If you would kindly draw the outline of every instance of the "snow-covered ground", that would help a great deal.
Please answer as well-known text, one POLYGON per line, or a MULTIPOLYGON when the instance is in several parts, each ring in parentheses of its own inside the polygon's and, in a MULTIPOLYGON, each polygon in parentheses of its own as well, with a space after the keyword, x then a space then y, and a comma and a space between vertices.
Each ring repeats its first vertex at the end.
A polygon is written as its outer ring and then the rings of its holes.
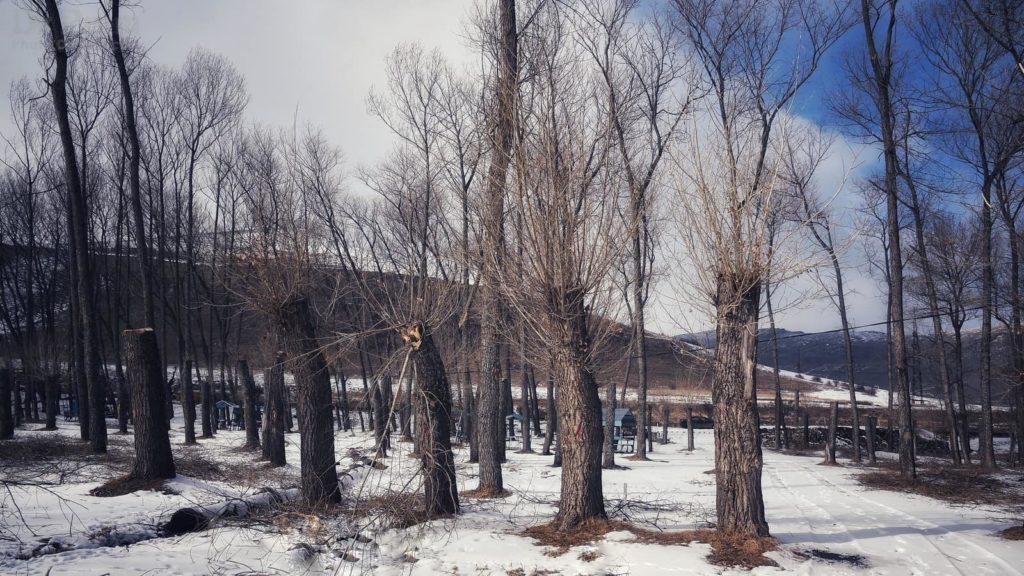
MULTIPOLYGON (((218 502, 254 491, 244 478, 211 481, 181 476, 167 485, 177 495, 145 491, 107 499, 87 495, 99 480, 75 481, 47 488, 14 487, 3 502, 0 574, 415 574, 708 574, 745 572, 712 566, 704 559, 711 549, 702 543, 680 546, 635 543, 630 533, 616 532, 595 543, 558 555, 520 534, 525 527, 545 522, 553 516, 559 488, 559 469, 551 468, 549 456, 509 453, 503 476, 512 495, 501 500, 462 499, 464 513, 453 520, 440 520, 400 530, 364 530, 357 541, 347 519, 334 522, 303 517, 272 525, 249 527, 230 523, 186 536, 147 539, 125 546, 97 546, 122 538, 123 543, 152 536, 153 527, 180 506, 218 502), (73 550, 17 561, 12 555, 32 549, 41 538, 57 536, 73 550), (333 533, 349 539, 332 538, 331 549, 306 555, 302 542, 315 546, 333 533)), ((1000 574, 1024 574, 1024 542, 1003 541, 993 534, 1014 523, 1005 510, 980 507, 957 507, 921 496, 864 489, 855 479, 855 467, 821 467, 819 457, 803 457, 766 451, 763 483, 767 518, 781 548, 768 554, 781 568, 755 568, 753 574, 1000 574), (819 559, 829 553, 862 556, 862 565, 819 559)), ((702 527, 714 517, 713 431, 696 431, 696 452, 683 451, 686 431, 674 429, 668 446, 656 445, 650 462, 619 461, 630 468, 603 473, 607 509, 643 526, 672 530, 702 527)), ((397 442, 385 468, 345 479, 346 495, 366 497, 392 490, 415 490, 418 461, 407 456, 411 445, 397 442)), ((242 431, 223 431, 197 448, 181 447, 181 426, 176 422, 173 440, 176 456, 195 450, 214 461, 239 466, 262 466, 249 454, 235 449, 244 442, 242 431)), ((336 434, 338 455, 345 466, 350 448, 368 449, 372 442, 367 434, 336 434)), ((278 488, 297 476, 298 434, 288 434, 289 467, 276 478, 278 488)), ((457 459, 461 489, 476 486, 476 466, 466 463, 466 451, 459 449, 457 459)), ((48 433, 18 430, 18 438, 48 433)), ((60 433, 73 435, 76 429, 67 425, 60 433)))

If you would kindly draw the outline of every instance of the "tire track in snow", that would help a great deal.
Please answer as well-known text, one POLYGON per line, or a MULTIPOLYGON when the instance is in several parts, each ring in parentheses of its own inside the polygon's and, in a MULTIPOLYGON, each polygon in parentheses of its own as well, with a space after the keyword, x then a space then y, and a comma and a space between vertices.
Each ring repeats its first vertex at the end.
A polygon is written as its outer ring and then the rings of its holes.
MULTIPOLYGON (((850 533, 850 539, 860 551, 864 558, 877 560, 884 557, 892 562, 891 551, 905 552, 894 561, 917 574, 944 574, 951 573, 965 575, 963 571, 940 549, 922 534, 913 534, 909 535, 925 540, 936 552, 948 567, 948 571, 939 571, 918 554, 906 554, 906 550, 911 550, 915 547, 901 535, 893 535, 891 540, 900 545, 900 549, 885 548, 876 552, 864 551, 861 540, 850 533)), ((823 515, 834 520, 839 524, 846 526, 820 502, 840 505, 855 516, 864 519, 866 526, 885 526, 892 524, 866 513, 862 510, 850 505, 835 497, 836 493, 829 493, 821 491, 825 486, 836 487, 833 483, 827 482, 818 472, 808 465, 797 464, 793 469, 799 471, 817 481, 816 485, 822 497, 813 500, 800 491, 788 486, 777 470, 771 468, 772 473, 777 480, 785 486, 787 491, 822 511, 823 515)), ((861 495, 855 495, 845 490, 842 496, 854 496, 859 499, 861 495)), ((846 528, 848 534, 850 529, 846 528)))
MULTIPOLYGON (((839 531, 831 532, 827 534, 845 534, 849 544, 858 554, 866 558, 870 557, 844 523, 814 501, 789 486, 781 476, 776 468, 772 466, 764 467, 769 473, 770 487, 780 491, 785 490, 791 497, 790 499, 780 494, 780 499, 784 501, 797 512, 799 516, 807 526, 808 530, 813 533, 826 533, 816 527, 820 524, 831 524, 831 527, 837 527, 839 531), (795 501, 803 501, 806 505, 817 510, 817 514, 812 516, 795 501)), ((835 573, 837 567, 829 564, 829 574, 835 573)), ((814 560, 807 560, 813 564, 814 560)))
MULTIPOLYGON (((988 572, 995 575, 1008 574, 1023 575, 1020 571, 1012 566, 997 555, 971 539, 946 529, 939 525, 900 509, 871 498, 864 493, 855 493, 840 485, 828 479, 818 471, 811 469, 806 470, 822 483, 832 489, 858 501, 869 503, 882 510, 917 524, 914 528, 921 530, 940 531, 937 535, 947 537, 942 543, 946 544, 950 540, 954 540, 968 546, 993 562, 999 569, 988 572)), ((961 562, 960 558, 952 557, 934 542, 928 534, 920 533, 919 535, 941 554, 953 561, 961 562)), ((983 569, 979 566, 971 566, 971 574, 983 569)), ((963 555, 969 558, 968 554, 963 555)))
MULTIPOLYGON (((845 502, 845 497, 853 497, 859 502, 863 501, 862 495, 843 490, 812 468, 816 465, 801 465, 800 470, 818 488, 823 500, 829 503, 841 506, 849 512, 865 520, 865 526, 889 527, 896 524, 890 520, 866 513, 862 508, 850 505, 845 502)), ((952 558, 922 533, 911 533, 907 534, 894 534, 889 537, 902 547, 896 550, 901 555, 896 559, 915 564, 920 573, 927 575, 951 573, 949 572, 936 572, 936 568, 920 554, 916 554, 912 552, 915 548, 911 540, 921 540, 936 552, 937 557, 942 559, 952 572, 963 576, 964 572, 957 564, 958 559, 952 558)))

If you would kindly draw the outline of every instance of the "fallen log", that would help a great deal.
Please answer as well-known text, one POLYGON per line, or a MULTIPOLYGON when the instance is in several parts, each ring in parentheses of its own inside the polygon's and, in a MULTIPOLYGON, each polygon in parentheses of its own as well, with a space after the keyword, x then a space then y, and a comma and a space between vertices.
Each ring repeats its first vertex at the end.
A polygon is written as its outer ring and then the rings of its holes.
POLYGON ((259 509, 299 500, 300 493, 298 489, 277 490, 268 487, 260 490, 252 496, 236 499, 213 505, 182 508, 174 512, 168 521, 161 526, 161 531, 167 535, 178 535, 203 530, 209 527, 212 522, 221 518, 244 518, 259 509))

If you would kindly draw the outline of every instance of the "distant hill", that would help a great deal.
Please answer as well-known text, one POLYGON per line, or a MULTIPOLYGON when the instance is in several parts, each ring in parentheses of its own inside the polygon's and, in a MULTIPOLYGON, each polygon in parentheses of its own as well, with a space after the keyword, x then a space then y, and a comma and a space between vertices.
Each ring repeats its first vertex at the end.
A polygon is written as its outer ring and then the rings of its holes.
MULTIPOLYGON (((844 347, 842 333, 810 334, 803 332, 777 329, 780 369, 813 376, 846 381, 847 377, 844 347)), ((886 388, 886 333, 874 331, 853 332, 855 377, 858 384, 886 388)), ((768 367, 774 365, 770 343, 770 332, 766 328, 759 333, 758 363, 768 367)), ((679 335, 679 339, 708 348, 715 348, 715 334, 713 330, 699 333, 679 335)))
MULTIPOLYGON (((838 331, 820 334, 778 329, 779 369, 829 379, 847 381, 845 353, 842 333, 838 331)), ((851 334, 854 354, 854 375, 858 385, 887 389, 887 345, 885 331, 856 331, 851 334)), ((907 342, 912 381, 921 381, 915 392, 922 391, 926 396, 941 397, 932 340, 929 334, 920 334, 918 344, 919 356, 914 358, 912 334, 907 333, 907 342)), ((963 336, 964 379, 966 384, 968 401, 975 402, 981 400, 978 386, 979 374, 979 332, 965 329, 963 336)), ((998 375, 1009 368, 1009 357, 1005 332, 997 329, 992 357, 996 377, 993 384, 993 396, 997 404, 1007 403, 1006 386, 1007 378, 998 375)), ((676 335, 676 339, 708 348, 715 348, 715 331, 705 332, 676 335)), ((763 328, 759 334, 758 363, 768 367, 773 365, 769 331, 763 328)), ((955 363, 949 341, 953 338, 947 334, 948 365, 955 378, 955 363)))

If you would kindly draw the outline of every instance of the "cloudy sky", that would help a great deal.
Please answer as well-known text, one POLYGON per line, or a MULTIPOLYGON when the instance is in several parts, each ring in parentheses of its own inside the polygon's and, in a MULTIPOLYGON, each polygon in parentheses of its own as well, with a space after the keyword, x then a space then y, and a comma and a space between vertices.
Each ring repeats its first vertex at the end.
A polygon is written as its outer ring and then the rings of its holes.
MULTIPOLYGON (((479 63, 465 39, 465 24, 475 0, 305 0, 298 2, 255 0, 145 0, 125 16, 123 25, 150 47, 149 58, 167 66, 180 66, 191 48, 200 46, 228 57, 245 77, 249 94, 248 120, 275 126, 310 123, 319 127, 344 150, 349 168, 372 164, 386 154, 394 142, 386 127, 366 113, 366 97, 371 88, 383 86, 385 57, 399 44, 417 42, 430 49, 437 48, 456 65, 471 68, 479 63)), ((0 86, 5 94, 10 83, 24 76, 40 78, 41 26, 12 0, 0 0, 0 86)), ((850 313, 853 324, 880 322, 885 316, 885 300, 868 271, 859 247, 846 254, 850 313)), ((670 333, 707 329, 711 319, 678 296, 677 283, 668 278, 660 282, 650 318, 654 330, 670 333)), ((792 330, 817 331, 837 328, 839 319, 829 300, 819 297, 785 309, 779 325, 792 330)), ((878 160, 872 151, 840 138, 822 177, 822 188, 835 190, 856 165, 862 172, 878 160)), ((810 121, 820 121, 826 116, 823 103, 839 72, 840 45, 835 56, 801 95, 792 112, 810 121)), ((65 25, 97 19, 97 5, 83 1, 65 5, 65 25)), ((854 199, 849 184, 835 200, 845 223, 852 223, 854 199)), ((797 280, 782 298, 790 300, 814 284, 810 279, 797 280)), ((0 131, 10 128, 5 105, 0 113, 0 131)))

